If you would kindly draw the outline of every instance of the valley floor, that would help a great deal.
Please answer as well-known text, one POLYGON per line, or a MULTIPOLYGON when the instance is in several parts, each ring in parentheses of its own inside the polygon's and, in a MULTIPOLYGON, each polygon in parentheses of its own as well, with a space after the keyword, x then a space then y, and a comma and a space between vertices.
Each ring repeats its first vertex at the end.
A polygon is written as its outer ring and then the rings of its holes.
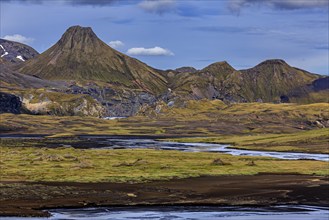
POLYGON ((45 209, 65 207, 118 206, 179 205, 213 205, 217 206, 226 205, 240 205, 265 206, 283 204, 298 204, 324 206, 329 204, 329 195, 328 162, 308 160, 284 160, 265 157, 235 156, 218 153, 203 153, 145 149, 99 149, 73 148, 68 144, 75 144, 76 139, 61 139, 65 145, 58 146, 54 140, 48 140, 49 147, 42 147, 43 139, 31 139, 30 142, 18 139, 2 139, 1 146, 0 216, 47 216, 45 209), (42 146, 30 146, 37 142, 42 146))
POLYGON ((188 108, 163 108, 161 114, 149 113, 121 120, 107 120, 98 118, 69 116, 71 117, 1 114, 0 169, 0 215, 41 216, 48 215, 43 209, 62 207, 72 207, 124 205, 252 205, 301 204, 325 206, 329 205, 329 169, 328 162, 309 160, 283 160, 266 157, 234 156, 225 154, 201 152, 197 153, 150 149, 88 149, 96 147, 92 142, 79 142, 79 135, 97 136, 101 135, 142 136, 186 142, 230 143, 235 148, 276 151, 316 153, 328 153, 329 128, 329 104, 323 103, 308 105, 285 104, 281 105, 252 103, 246 104, 225 105, 217 101, 212 102, 194 101, 188 104, 188 108), (35 135, 36 138, 21 139, 21 137, 35 135), (74 143, 79 147, 73 148, 74 143))

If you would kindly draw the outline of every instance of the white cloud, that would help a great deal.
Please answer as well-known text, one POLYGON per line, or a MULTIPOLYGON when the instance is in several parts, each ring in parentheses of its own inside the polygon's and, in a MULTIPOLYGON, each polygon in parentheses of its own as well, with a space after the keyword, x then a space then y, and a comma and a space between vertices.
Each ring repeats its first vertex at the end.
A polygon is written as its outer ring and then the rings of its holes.
POLYGON ((239 13, 241 9, 255 5, 271 7, 271 8, 289 10, 302 9, 323 8, 327 8, 329 4, 329 0, 230 0, 229 3, 229 7, 231 11, 239 13))
POLYGON ((136 48, 132 48, 127 51, 127 54, 132 55, 153 56, 172 56, 175 54, 170 51, 170 50, 159 47, 155 46, 157 47, 149 48, 142 48, 144 47, 136 48))
POLYGON ((116 40, 115 41, 111 41, 107 44, 111 47, 114 48, 118 48, 124 46, 124 43, 122 41, 116 40))
POLYGON ((138 4, 139 6, 140 7, 147 12, 159 14, 163 14, 175 10, 176 4, 175 0, 145 0, 138 4))
POLYGON ((12 41, 19 42, 24 44, 28 44, 33 42, 34 40, 33 38, 29 38, 21 35, 19 34, 16 34, 12 35, 7 35, 3 37, 3 39, 12 41))

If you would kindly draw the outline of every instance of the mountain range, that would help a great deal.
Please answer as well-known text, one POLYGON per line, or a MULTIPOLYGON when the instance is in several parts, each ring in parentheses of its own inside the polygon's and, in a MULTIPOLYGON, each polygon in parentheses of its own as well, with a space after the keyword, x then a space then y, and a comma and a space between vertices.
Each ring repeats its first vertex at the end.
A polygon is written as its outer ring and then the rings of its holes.
POLYGON ((276 59, 264 61, 252 68, 243 70, 236 70, 226 61, 214 63, 200 70, 196 70, 192 67, 182 67, 175 70, 160 70, 153 68, 142 62, 119 52, 109 46, 97 37, 91 28, 87 27, 73 26, 66 30, 59 41, 46 51, 40 54, 29 46, 15 42, 0 39, 0 62, 1 72, 0 99, 2 103, 0 112, 24 112, 36 114, 74 115, 113 116, 128 116, 136 114, 143 106, 152 106, 156 108, 158 102, 165 102, 171 105, 184 106, 184 102, 188 100, 209 99, 209 100, 218 99, 228 103, 241 102, 273 102, 277 103, 288 102, 304 103, 323 102, 328 102, 329 92, 329 78, 290 66, 284 60, 276 59), (11 111, 9 106, 16 106, 11 111))

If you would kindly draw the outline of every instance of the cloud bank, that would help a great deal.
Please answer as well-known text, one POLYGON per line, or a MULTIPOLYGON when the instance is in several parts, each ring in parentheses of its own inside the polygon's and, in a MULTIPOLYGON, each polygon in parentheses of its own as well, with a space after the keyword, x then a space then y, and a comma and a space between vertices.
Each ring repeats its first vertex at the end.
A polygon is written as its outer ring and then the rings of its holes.
POLYGON ((175 54, 170 51, 170 50, 159 47, 155 46, 157 47, 149 48, 145 48, 141 47, 137 48, 132 48, 127 51, 128 56, 129 55, 142 56, 172 56, 175 54))
POLYGON ((33 42, 34 40, 33 38, 29 38, 21 35, 19 34, 16 34, 12 35, 7 35, 3 37, 3 39, 12 41, 19 42, 24 44, 28 44, 33 42))
POLYGON ((137 5, 145 11, 151 13, 159 14, 162 15, 162 14, 174 11, 176 7, 176 3, 175 0, 145 0, 140 3, 137 5))

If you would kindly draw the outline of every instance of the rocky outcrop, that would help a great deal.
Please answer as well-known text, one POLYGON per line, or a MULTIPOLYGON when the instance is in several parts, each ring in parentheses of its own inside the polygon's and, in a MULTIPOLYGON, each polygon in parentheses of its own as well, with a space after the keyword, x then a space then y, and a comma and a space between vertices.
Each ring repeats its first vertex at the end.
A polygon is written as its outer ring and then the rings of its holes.
POLYGON ((0 113, 12 113, 17 114, 21 113, 22 109, 22 103, 20 100, 20 98, 14 95, 6 93, 0 92, 0 113))
POLYGON ((315 79, 312 83, 312 88, 314 91, 329 90, 329 76, 321 78, 320 78, 316 80, 315 79))
POLYGON ((67 94, 65 93, 42 89, 35 90, 25 90, 20 93, 16 94, 21 98, 23 107, 33 114, 45 114, 49 115, 70 116, 87 116, 102 117, 104 116, 105 108, 98 102, 88 95, 82 94, 67 94))
POLYGON ((140 91, 136 91, 124 89, 113 88, 106 86, 100 86, 94 83, 84 86, 79 86, 75 84, 70 86, 65 92, 65 93, 89 95, 91 97, 103 106, 104 110, 104 116, 131 116, 136 114, 140 109, 144 105, 152 105, 157 101, 157 97, 152 94, 146 92, 140 91))

